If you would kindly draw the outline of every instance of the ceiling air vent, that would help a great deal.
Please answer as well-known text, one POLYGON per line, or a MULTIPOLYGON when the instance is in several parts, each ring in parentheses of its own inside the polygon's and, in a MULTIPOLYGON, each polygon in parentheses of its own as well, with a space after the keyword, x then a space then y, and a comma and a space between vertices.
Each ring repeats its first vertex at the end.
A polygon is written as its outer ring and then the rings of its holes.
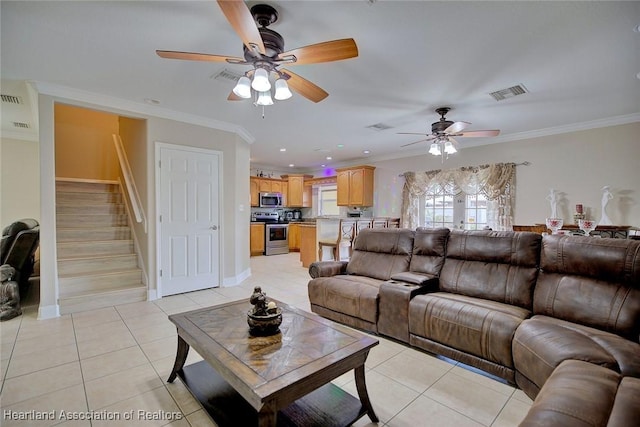
POLYGON ((1 101, 5 103, 16 104, 22 104, 22 100, 20 97, 11 95, 1 94, 1 101))
POLYGON ((377 131, 381 131, 385 130, 393 128, 392 127, 392 126, 384 124, 385 123, 377 123, 366 127, 369 129, 371 129, 377 131))
POLYGON ((13 126, 17 128, 29 129, 28 128, 30 127, 28 123, 18 122, 13 122, 13 126))
POLYGON ((515 86, 493 92, 489 94, 497 101, 504 100, 516 96, 528 93, 527 89, 521 84, 515 86))
POLYGON ((222 69, 219 73, 215 74, 214 74, 209 78, 212 78, 218 80, 227 80, 236 83, 240 77, 244 74, 240 74, 229 70, 225 68, 226 69, 222 69))

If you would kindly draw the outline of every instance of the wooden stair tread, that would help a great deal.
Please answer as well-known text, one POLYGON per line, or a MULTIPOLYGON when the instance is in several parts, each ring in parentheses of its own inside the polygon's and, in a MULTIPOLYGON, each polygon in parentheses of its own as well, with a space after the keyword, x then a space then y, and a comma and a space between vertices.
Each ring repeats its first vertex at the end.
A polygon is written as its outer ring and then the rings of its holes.
POLYGON ((140 268, 133 268, 131 269, 126 269, 110 271, 102 272, 96 272, 76 274, 58 275, 59 279, 81 279, 83 278, 88 280, 95 277, 114 276, 126 273, 134 273, 134 272, 138 273, 142 272, 140 268))
POLYGON ((117 293, 120 293, 124 291, 146 291, 146 286, 141 283, 137 285, 132 285, 130 284, 118 287, 106 288, 92 289, 88 289, 83 291, 79 291, 67 293, 60 292, 59 299, 64 300, 68 300, 76 298, 84 298, 90 296, 106 296, 117 293))
POLYGON ((77 261, 82 260, 111 259, 117 258, 134 257, 138 257, 134 252, 129 254, 104 255, 95 255, 83 257, 62 258, 58 258, 58 262, 63 261, 77 261))

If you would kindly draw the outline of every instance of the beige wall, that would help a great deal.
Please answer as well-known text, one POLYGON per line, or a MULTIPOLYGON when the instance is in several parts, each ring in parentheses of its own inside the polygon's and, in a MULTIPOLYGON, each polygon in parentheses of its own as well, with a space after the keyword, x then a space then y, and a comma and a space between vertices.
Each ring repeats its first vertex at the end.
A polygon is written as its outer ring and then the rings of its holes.
POLYGON ((2 138, 0 144, 0 229, 19 219, 28 218, 40 219, 40 166, 39 145, 37 141, 31 141, 2 138))
MULTIPOLYGON (((148 218, 157 218, 155 191, 155 143, 157 142, 222 151, 222 171, 224 184, 221 203, 221 247, 223 284, 234 284, 249 271, 249 208, 247 204, 249 197, 249 153, 248 144, 236 135, 232 133, 160 118, 150 117, 148 121, 147 132, 147 174, 148 190, 147 194, 148 218)), ((149 279, 151 288, 155 289, 157 270, 155 252, 150 257, 149 279)), ((149 248, 156 248, 156 223, 152 219, 149 223, 149 248)))
POLYGON ((530 166, 517 166, 515 224, 541 223, 550 213, 550 207, 545 198, 551 187, 560 193, 558 211, 565 221, 572 221, 576 203, 583 204, 589 217, 597 220, 601 219, 601 187, 610 184, 614 197, 607 206, 607 213, 614 224, 640 226, 640 168, 638 164, 640 157, 640 122, 622 125, 470 148, 464 148, 464 140, 461 139, 462 150, 442 163, 440 159, 427 154, 420 156, 370 163, 377 167, 375 174, 375 215, 399 215, 404 180, 397 175, 407 171, 423 171, 445 168, 453 168, 500 162, 530 162, 530 166))
POLYGON ((118 115, 63 104, 55 103, 55 129, 56 177, 102 180, 117 180, 118 174, 118 162, 111 135, 118 132, 118 115))

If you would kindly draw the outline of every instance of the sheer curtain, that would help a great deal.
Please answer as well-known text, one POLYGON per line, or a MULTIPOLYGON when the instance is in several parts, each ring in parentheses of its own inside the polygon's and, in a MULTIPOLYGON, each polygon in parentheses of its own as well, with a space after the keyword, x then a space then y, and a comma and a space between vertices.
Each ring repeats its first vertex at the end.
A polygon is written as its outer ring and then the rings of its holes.
POLYGON ((452 181, 459 189, 468 194, 482 193, 488 200, 487 220, 488 226, 495 230, 510 230, 512 225, 512 214, 515 201, 515 163, 499 163, 493 164, 446 170, 436 170, 424 172, 408 172, 404 174, 405 180, 402 203, 402 227, 414 229, 419 226, 419 204, 421 196, 425 195, 430 185, 435 184, 443 185, 452 181))

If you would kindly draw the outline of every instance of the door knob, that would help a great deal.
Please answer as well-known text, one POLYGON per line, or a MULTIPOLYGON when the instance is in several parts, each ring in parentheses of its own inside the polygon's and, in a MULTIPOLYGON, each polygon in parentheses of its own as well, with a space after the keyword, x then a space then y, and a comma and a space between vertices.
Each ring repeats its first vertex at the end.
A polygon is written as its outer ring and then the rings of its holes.
POLYGON ((216 230, 218 229, 217 225, 212 225, 214 226, 212 226, 208 228, 212 230, 216 230))

